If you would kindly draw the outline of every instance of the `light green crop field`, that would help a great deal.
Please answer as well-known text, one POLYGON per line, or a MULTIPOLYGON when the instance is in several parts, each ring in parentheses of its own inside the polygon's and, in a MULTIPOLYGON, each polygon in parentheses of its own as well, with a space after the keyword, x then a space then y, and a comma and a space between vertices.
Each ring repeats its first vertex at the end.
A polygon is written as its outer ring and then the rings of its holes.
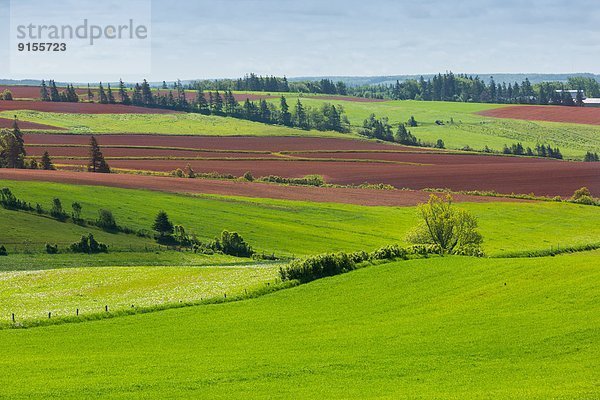
MULTIPOLYGON (((591 125, 500 119, 477 115, 478 112, 508 105, 472 103, 407 101, 362 102, 328 99, 321 96, 313 96, 284 93, 291 108, 299 97, 305 105, 317 108, 325 102, 342 106, 354 129, 354 133, 342 134, 334 132, 305 131, 279 126, 269 125, 231 118, 193 114, 140 115, 136 114, 68 114, 31 111, 10 111, 0 112, 0 117, 12 118, 15 114, 22 120, 65 128, 70 133, 90 134, 117 133, 144 133, 217 136, 308 136, 358 138, 357 132, 366 118, 373 113, 378 117, 388 117, 392 125, 407 121, 410 116, 414 116, 420 125, 410 129, 422 141, 433 143, 441 137, 448 149, 461 149, 467 145, 479 151, 486 146, 500 152, 504 146, 519 142, 534 149, 536 144, 549 144, 560 149, 566 158, 580 159, 588 151, 600 152, 600 127, 591 125), (436 125, 435 120, 441 120, 445 125, 436 125)), ((271 98, 270 102, 278 104, 279 98, 271 98)))
POLYGON ((231 296, 242 293, 246 290, 252 291, 277 277, 277 266, 265 264, 252 266, 192 267, 177 266, 157 267, 140 266, 135 267, 63 268, 59 269, 9 272, 0 273, 0 323, 9 323, 13 312, 17 321, 46 319, 49 311, 53 317, 75 316, 77 308, 80 315, 103 312, 108 304, 110 312, 136 307, 150 307, 158 305, 192 302, 218 297, 231 296))
POLYGON ((62 113, 50 113, 34 111, 6 111, 0 113, 0 117, 11 118, 16 115, 20 120, 50 125, 67 129, 64 131, 55 131, 55 133, 93 134, 120 133, 191 135, 220 136, 308 136, 331 137, 346 137, 350 135, 333 132, 305 131, 282 126, 270 125, 238 119, 215 116, 208 116, 197 114, 180 113, 176 114, 84 114, 62 113))
MULTIPOLYGON (((325 102, 342 105, 352 125, 360 128, 364 120, 374 113, 378 117, 388 117, 391 124, 405 122, 413 115, 418 122, 419 127, 409 128, 414 135, 426 142, 434 143, 441 137, 448 149, 460 149, 467 146, 477 150, 483 149, 486 145, 492 149, 501 151, 505 144, 509 146, 519 141, 525 146, 534 148, 536 144, 549 144, 559 147, 564 156, 580 159, 588 151, 600 151, 600 126, 536 121, 526 121, 485 117, 474 113, 508 105, 447 102, 403 101, 367 102, 355 102, 339 100, 323 99, 318 96, 303 96, 299 98, 307 106, 318 107, 325 102), (436 125, 435 120, 441 120, 445 125, 436 125)), ((298 96, 297 94, 285 94, 289 104, 294 105, 298 96)), ((268 100, 277 104, 277 99, 268 100)))
POLYGON ((534 259, 480 259, 452 257, 401 262, 370 267, 246 301, 186 308, 100 321, 0 332, 3 354, 0 358, 0 397, 14 399, 37 398, 79 399, 84 398, 201 398, 220 399, 243 398, 288 398, 317 399, 329 398, 458 399, 597 399, 600 364, 600 252, 590 252, 573 255, 534 259))
MULTIPOLYGON (((84 218, 94 218, 99 208, 112 210, 118 224, 136 229, 150 229, 155 215, 160 210, 166 210, 174 224, 182 224, 201 239, 212 239, 224 229, 239 232, 256 250, 281 255, 302 255, 336 251, 372 250, 393 243, 403 243, 406 234, 417 222, 416 207, 374 207, 329 203, 320 203, 201 195, 195 196, 170 194, 149 191, 35 182, 0 181, 0 186, 10 188, 17 197, 26 201, 48 204, 53 197, 59 197, 65 205, 75 201, 82 203, 84 218)), ((541 202, 493 203, 463 203, 459 206, 473 212, 478 218, 486 252, 491 255, 517 251, 548 249, 552 246, 571 246, 598 242, 600 235, 600 208, 568 203, 541 202)))
MULTIPOLYGON (((5 257, 0 257, 0 271, 14 271, 39 270, 61 268, 106 267, 119 266, 123 267, 136 266, 176 266, 187 267, 210 266, 246 265, 256 263, 250 258, 241 258, 220 254, 207 255, 181 251, 166 251, 164 247, 159 251, 139 251, 135 252, 125 251, 119 252, 111 251, 107 253, 90 255, 86 254, 61 253, 52 255, 44 253, 40 253, 41 249, 37 248, 28 253, 13 253, 9 245, 8 249, 9 255, 5 257)), ((152 245, 151 249, 157 250, 152 245)))

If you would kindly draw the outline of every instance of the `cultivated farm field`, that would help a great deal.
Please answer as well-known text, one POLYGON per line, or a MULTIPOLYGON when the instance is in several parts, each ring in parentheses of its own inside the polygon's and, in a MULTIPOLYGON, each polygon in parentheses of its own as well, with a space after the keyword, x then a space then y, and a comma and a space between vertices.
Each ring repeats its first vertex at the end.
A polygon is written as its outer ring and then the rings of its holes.
MULTIPOLYGON (((491 104, 378 100, 339 96, 284 93, 291 107, 299 98, 306 107, 317 108, 328 102, 343 109, 351 124, 349 133, 298 129, 233 118, 129 106, 37 101, 39 87, 13 87, 16 101, 0 101, 0 126, 11 129, 15 115, 23 131, 25 169, 0 168, 0 239, 0 371, 0 398, 336 398, 461 399, 465 398, 596 399, 600 351, 599 287, 600 233, 600 163, 579 161, 587 151, 600 151, 600 128, 590 120, 548 122, 541 111, 540 121, 519 120, 517 107, 491 104), (361 136, 362 121, 374 113, 396 126, 413 115, 419 124, 409 130, 425 143, 443 139, 446 148, 404 146, 361 136), (449 250, 418 230, 437 200, 448 209, 437 216, 455 227, 449 232, 466 241, 449 250), (515 143, 557 145, 568 160, 474 152, 487 146, 496 151, 515 143), (112 173, 88 172, 101 152, 112 173), (107 248, 96 252, 82 239, 91 235, 107 248), (55 169, 41 170, 39 162, 47 151, 55 169), (101 223, 108 211, 114 219, 109 227, 101 223), (65 210, 56 212, 58 199, 65 210)), ((281 93, 235 92, 236 100, 280 102, 281 93)))

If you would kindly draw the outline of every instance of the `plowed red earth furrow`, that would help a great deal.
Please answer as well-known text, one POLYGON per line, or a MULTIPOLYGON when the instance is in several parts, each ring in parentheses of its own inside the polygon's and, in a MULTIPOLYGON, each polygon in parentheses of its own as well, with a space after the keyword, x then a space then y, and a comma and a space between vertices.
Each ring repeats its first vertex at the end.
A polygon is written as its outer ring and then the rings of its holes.
MULTIPOLYGON (((220 195, 320 202, 345 203, 372 206, 410 206, 427 201, 430 193, 419 191, 396 191, 341 188, 329 188, 286 186, 267 184, 243 182, 146 176, 115 174, 97 174, 62 171, 18 170, 8 169, 0 169, 0 179, 28 181, 41 181, 85 185, 105 186, 134 189, 145 189, 175 193, 212 194, 220 195)), ((455 200, 461 202, 477 202, 516 201, 518 200, 477 196, 455 195, 455 200)))
POLYGON ((29 101, 23 101, 16 100, 12 101, 0 101, 0 111, 30 110, 43 112, 66 113, 101 114, 169 114, 176 112, 168 110, 130 106, 126 106, 118 104, 77 103, 55 102, 29 101))
MULTIPOLYGON (((329 138, 300 137, 227 137, 191 136, 169 135, 136 135, 118 134, 116 135, 100 135, 96 137, 101 146, 116 145, 172 147, 178 147, 200 149, 266 151, 295 151, 318 150, 334 151, 345 150, 399 150, 414 151, 414 148, 360 140, 329 138)), ((90 136, 86 135, 62 135, 26 134, 25 139, 25 144, 52 144, 56 145, 73 144, 85 145, 89 144, 90 136)))
POLYGON ((572 123, 596 125, 600 125, 600 108, 590 107, 543 106, 532 106, 524 105, 522 106, 511 106, 483 111, 478 113, 480 115, 498 118, 502 118, 526 120, 572 123))
MULTIPOLYGON (((492 190, 502 193, 531 193, 548 196, 569 196, 578 188, 586 186, 596 195, 600 195, 600 164, 594 163, 554 162, 544 162, 465 165, 430 165, 422 166, 381 163, 303 161, 280 161, 276 160, 252 161, 205 161, 191 160, 189 163, 196 172, 215 172, 240 176, 249 171, 255 176, 277 175, 287 177, 300 177, 310 174, 319 174, 324 176, 327 182, 338 184, 384 183, 400 188, 420 189, 429 188, 448 188, 456 191, 467 190, 492 190)), ((171 171, 177 168, 183 168, 188 161, 176 160, 111 160, 110 165, 116 168, 140 170, 171 171)), ((55 159, 58 164, 81 164, 81 161, 55 159)))
POLYGON ((517 163, 554 162, 550 159, 532 158, 499 156, 470 154, 463 155, 459 154, 427 153, 416 153, 402 152, 403 153, 352 152, 347 153, 337 152, 333 153, 320 152, 316 153, 294 153, 290 156, 305 158, 323 158, 345 160, 380 160, 411 163, 432 164, 444 165, 465 164, 494 164, 517 163))
MULTIPOLYGON (((47 125, 34 123, 32 122, 19 121, 19 125, 20 129, 43 130, 64 130, 63 128, 47 125)), ((13 124, 13 120, 5 118, 0 118, 0 128, 11 128, 13 124)))
MULTIPOLYGON (((150 149, 128 148, 118 148, 102 147, 102 152, 105 157, 163 157, 194 158, 261 158, 268 157, 276 159, 277 157, 267 154, 245 153, 211 152, 204 152, 181 150, 150 149)), ((27 155, 37 157, 41 156, 47 150, 51 156, 55 158, 66 157, 88 157, 88 147, 47 147, 43 146, 37 147, 26 146, 27 155)))

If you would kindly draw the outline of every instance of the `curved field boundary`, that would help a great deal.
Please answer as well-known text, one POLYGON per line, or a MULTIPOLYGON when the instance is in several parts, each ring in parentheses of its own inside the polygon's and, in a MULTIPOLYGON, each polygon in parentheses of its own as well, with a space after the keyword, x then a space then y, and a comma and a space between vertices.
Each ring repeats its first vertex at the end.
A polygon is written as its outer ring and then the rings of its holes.
POLYGON ((6 111, 27 110, 44 112, 63 113, 92 114, 172 114, 178 112, 163 109, 128 106, 117 104, 79 103, 53 102, 14 100, 12 101, 0 101, 0 111, 6 111))
MULTIPOLYGON (((51 130, 64 131, 65 129, 63 128, 49 125, 33 123, 33 122, 22 121, 18 121, 18 126, 19 124, 20 129, 27 130, 51 130)), ((13 124, 13 120, 5 118, 0 118, 0 128, 11 128, 13 124)))
MULTIPOLYGON (((251 182, 163 177, 123 174, 97 174, 81 172, 0 169, 0 179, 27 181, 40 181, 83 185, 104 186, 131 189, 144 189, 174 193, 193 194, 211 194, 218 195, 303 201, 340 203, 373 206, 413 206, 427 201, 431 193, 422 191, 402 190, 379 190, 369 189, 292 186, 251 182)), ((502 198, 456 194, 454 200, 460 202, 514 202, 522 200, 502 198)))
POLYGON ((586 107, 548 106, 522 105, 517 105, 498 108, 478 112, 477 114, 490 117, 498 118, 540 121, 570 123, 593 125, 600 125, 600 108, 586 107))

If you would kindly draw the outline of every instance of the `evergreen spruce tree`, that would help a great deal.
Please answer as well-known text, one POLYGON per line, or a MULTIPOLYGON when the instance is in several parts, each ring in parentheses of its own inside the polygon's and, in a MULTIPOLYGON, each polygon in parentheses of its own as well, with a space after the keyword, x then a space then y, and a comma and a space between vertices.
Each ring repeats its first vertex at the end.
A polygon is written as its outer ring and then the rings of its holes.
POLYGON ((102 104, 108 104, 108 99, 105 92, 103 87, 102 82, 100 82, 99 87, 99 102, 102 104))
POLYGON ((109 82, 107 85, 107 100, 108 104, 115 104, 116 102, 109 82))
POLYGON ((90 140, 89 154, 90 158, 88 166, 88 171, 96 173, 110 173, 110 169, 104 158, 96 139, 93 135, 90 140))
POLYGON ((51 100, 47 85, 46 84, 44 80, 42 80, 40 90, 40 97, 42 101, 49 101, 51 100))
POLYGON ((54 170, 55 168, 53 164, 49 154, 48 151, 45 151, 41 159, 41 168, 44 170, 54 170))
POLYGON ((87 87, 87 93, 88 101, 91 102, 93 101, 94 97, 94 95, 90 87, 90 85, 88 82, 87 87))
POLYGON ((291 126, 291 114, 289 111, 289 107, 287 103, 286 99, 282 94, 280 101, 281 114, 280 115, 280 123, 286 126, 291 126))
POLYGON ((127 90, 122 79, 120 79, 119 84, 119 94, 120 100, 123 105, 129 105, 131 104, 131 100, 127 92, 127 90))

